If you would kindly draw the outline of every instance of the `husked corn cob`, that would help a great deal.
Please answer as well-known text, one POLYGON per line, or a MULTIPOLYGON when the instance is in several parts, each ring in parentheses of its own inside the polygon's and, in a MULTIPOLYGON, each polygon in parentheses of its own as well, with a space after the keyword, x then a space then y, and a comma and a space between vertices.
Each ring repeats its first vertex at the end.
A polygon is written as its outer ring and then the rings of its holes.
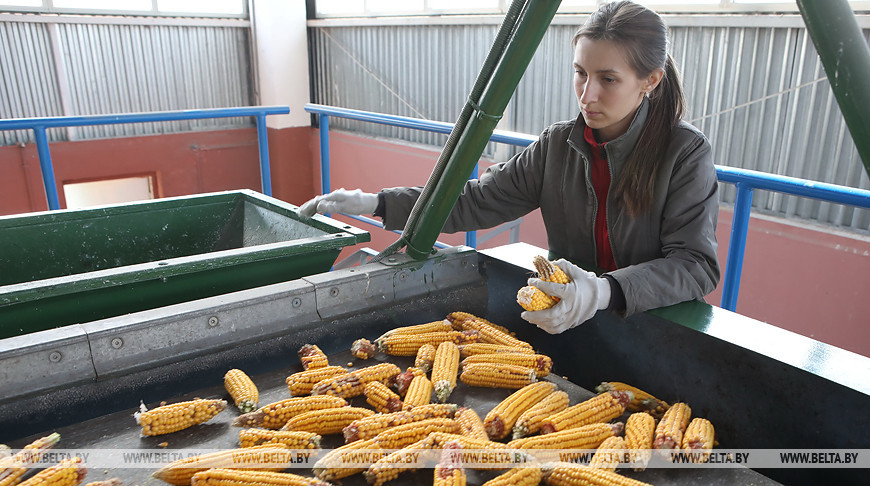
POLYGON ((546 258, 540 255, 538 255, 533 258, 533 263, 538 273, 541 280, 563 284, 571 283, 571 279, 564 273, 564 271, 546 258))
POLYGON ((147 410, 143 402, 140 407, 140 411, 133 414, 138 424, 142 426, 142 435, 149 436, 166 434, 180 430, 208 421, 226 408, 227 401, 219 399, 197 399, 189 401, 181 402, 160 406, 147 410))
POLYGON ((50 467, 39 472, 30 478, 20 483, 20 486, 75 486, 80 484, 84 479, 87 473, 87 469, 83 466, 81 457, 74 457, 69 459, 64 459, 58 464, 50 467))
POLYGON ((479 342, 533 349, 529 343, 518 339, 506 332, 495 327, 485 320, 477 318, 470 318, 462 321, 462 325, 463 331, 477 331, 479 334, 479 342))
POLYGON ((295 416, 288 420, 281 430, 314 432, 320 435, 324 435, 341 433, 342 429, 355 420, 373 415, 375 413, 368 409, 357 407, 339 407, 305 412, 295 416))
POLYGON ((542 475, 542 471, 540 467, 536 466, 519 466, 513 468, 502 474, 484 483, 483 486, 535 486, 541 483, 542 475))
POLYGON ((649 484, 623 476, 618 473, 571 463, 556 463, 545 468, 543 472, 544 480, 544 484, 551 486, 574 486, 578 485, 601 486, 651 486, 649 484))
POLYGON ((42 454, 56 445, 60 439, 60 435, 56 432, 38 439, 28 444, 20 451, 15 454, 10 456, 6 453, 0 460, 0 486, 12 486, 18 483, 32 464, 40 461, 42 454))
POLYGON ((326 481, 335 481, 361 472, 386 454, 376 448, 375 439, 368 439, 349 443, 332 450, 317 460, 313 468, 313 473, 319 478, 326 481), (352 463, 356 467, 351 467, 352 463))
POLYGON ((508 329, 483 318, 470 313, 458 311, 450 313, 445 319, 450 322, 454 330, 465 330, 464 323, 467 320, 476 320, 485 323, 502 332, 509 335, 514 335, 508 329))
POLYGON ((212 468, 229 468, 243 463, 246 470, 279 470, 284 468, 270 462, 277 456, 285 454, 290 448, 283 444, 269 444, 255 447, 223 450, 186 458, 175 461, 154 472, 152 476, 165 482, 177 486, 185 486, 189 485, 194 474, 212 468))
POLYGON ((665 413, 656 428, 653 444, 653 448, 670 450, 679 448, 682 442, 683 435, 689 423, 691 415, 691 408, 685 403, 679 402, 672 405, 665 413))
POLYGON ((406 394, 404 398, 402 409, 404 410, 408 410, 421 405, 426 405, 430 403, 433 390, 431 381, 424 375, 414 377, 409 386, 406 394))
POLYGON ((630 402, 632 397, 630 392, 621 391, 602 394, 575 405, 569 407, 562 411, 548 417, 541 422, 541 433, 545 434, 598 422, 605 422, 617 418, 624 413, 626 404, 630 402))
POLYGON ((302 396, 310 394, 315 384, 325 379, 344 374, 348 372, 346 368, 339 366, 326 366, 324 367, 307 370, 291 374, 285 380, 291 396, 302 396))
POLYGON ((435 347, 442 342, 448 341, 458 344, 465 344, 479 341, 479 333, 476 331, 450 331, 437 331, 418 334, 392 334, 382 338, 377 341, 379 351, 389 355, 398 356, 415 356, 419 348, 425 344, 431 344, 435 347))
POLYGON ((512 430, 518 419, 523 413, 555 390, 556 384, 549 382, 538 382, 525 386, 514 392, 494 407, 484 418, 484 426, 488 436, 492 440, 497 440, 506 437, 512 430))
POLYGON ((698 457, 691 455, 692 462, 703 463, 707 461, 714 446, 714 428, 712 424, 709 420, 700 417, 692 419, 683 436, 681 448, 692 452, 699 451, 703 453, 698 457))
POLYGON ((461 434, 469 437, 484 440, 490 440, 480 416, 472 409, 467 407, 461 407, 456 410, 454 419, 462 428, 461 434))
POLYGON ((625 436, 626 448, 630 450, 630 457, 634 471, 643 471, 652 457, 650 452, 653 447, 653 443, 655 432, 655 419, 648 412, 635 412, 630 415, 626 421, 625 436))
POLYGON ((556 413, 560 412, 568 407, 570 399, 567 393, 558 389, 549 394, 530 408, 521 414, 513 428, 513 433, 512 438, 516 439, 528 436, 536 433, 540 430, 543 420, 547 417, 556 413))
POLYGON ((613 391, 630 391, 635 396, 625 409, 630 412, 636 412, 645 411, 650 413, 655 418, 660 418, 669 407, 668 403, 658 399, 646 392, 633 386, 620 382, 603 382, 595 388, 597 393, 603 393, 613 391))
POLYGON ((529 354, 534 354, 534 350, 530 348, 478 342, 458 346, 461 358, 465 358, 480 354, 516 353, 529 354))
POLYGON ((285 431, 265 429, 250 428, 240 430, 239 437, 240 447, 244 448, 268 444, 283 444, 294 449, 315 449, 320 448, 321 436, 313 432, 299 431, 285 431))
POLYGON ((456 387, 460 355, 457 345, 451 342, 443 342, 436 348, 435 358, 432 369, 431 380, 436 397, 439 402, 444 403, 456 387))
POLYGON ((423 371, 424 373, 428 373, 431 369, 435 360, 436 350, 436 346, 427 343, 421 346, 417 351, 414 364, 415 367, 423 371))
POLYGON ((534 369, 538 378, 542 378, 546 376, 550 373, 553 362, 549 356, 538 354, 512 353, 496 353, 492 354, 480 354, 468 357, 462 361, 462 365, 478 363, 484 363, 507 364, 525 367, 534 369))
POLYGON ((329 483, 317 479, 290 473, 267 471, 251 471, 243 469, 215 468, 196 473, 192 478, 191 485, 196 486, 329 486, 329 483))
POLYGON ((374 407, 377 412, 386 413, 395 412, 401 410, 402 406, 402 401, 400 397, 381 382, 375 381, 365 385, 364 390, 364 394, 367 402, 374 407))
POLYGON ((379 381, 384 383, 388 383, 402 371, 395 364, 389 363, 382 363, 380 364, 361 368, 354 371, 328 378, 315 384, 311 391, 311 395, 330 395, 339 396, 343 398, 350 398, 364 394, 365 385, 374 381, 379 381))
POLYGON ((375 462, 366 469, 363 474, 367 482, 374 486, 380 486, 390 480, 397 478, 401 472, 416 470, 418 468, 414 465, 418 460, 421 451, 429 450, 439 448, 432 434, 406 447, 393 452, 386 455, 375 462))
POLYGON ((461 442, 453 440, 445 444, 442 450, 439 462, 434 469, 433 480, 433 486, 465 486, 466 482, 466 475, 462 465, 460 455, 456 452, 462 449, 461 442))
POLYGON ((426 437, 433 432, 439 432, 457 434, 461 433, 461 426, 451 418, 431 418, 423 420, 393 427, 382 432, 376 436, 376 445, 380 448, 385 450, 394 449, 400 449, 416 442, 426 437))
POLYGON ((439 320, 416 325, 404 326, 391 329, 380 336, 374 341, 378 342, 387 337, 395 335, 412 335, 436 332, 450 331, 454 329, 449 322, 444 320, 439 320))
POLYGON ((518 389, 532 383, 536 382, 536 375, 534 369, 511 365, 497 365, 489 363, 477 363, 464 366, 459 379, 464 383, 471 386, 518 389))
POLYGON ((596 452, 590 461, 588 466, 604 470, 615 471, 620 462, 624 462, 623 457, 625 453, 626 445, 623 437, 614 436, 608 438, 599 445, 596 452))
POLYGON ((553 298, 536 287, 527 285, 519 289, 517 293, 517 303, 527 311, 535 311, 547 309, 552 307, 558 302, 553 298))
POLYGON ((509 448, 524 449, 595 449, 607 438, 622 433, 624 424, 620 422, 615 423, 595 423, 543 435, 531 436, 513 440, 507 443, 509 448))
POLYGON ((232 425, 244 427, 256 427, 268 429, 279 429, 293 417, 304 412, 349 406, 347 401, 339 397, 325 395, 323 396, 315 396, 295 397, 268 404, 261 407, 256 411, 241 415, 235 418, 232 425))
POLYGON ((304 370, 314 369, 329 366, 327 355, 316 345, 312 344, 304 344, 297 352, 304 370))
POLYGON ((401 372, 400 368, 394 364, 390 363, 381 363, 376 365, 360 368, 354 372, 359 376, 364 383, 368 383, 374 381, 380 381, 386 384, 390 384, 392 379, 401 372))
POLYGON ((258 404, 259 398, 258 389, 249 376, 239 369, 231 369, 224 375, 224 387, 233 399, 236 406, 242 413, 250 412, 256 409, 258 404))
POLYGON ((408 369, 395 377, 393 385, 396 391, 400 396, 404 397, 413 378, 417 376, 426 376, 426 373, 422 370, 416 367, 409 367, 408 369))
POLYGON ((352 343, 351 352, 354 357, 365 360, 372 358, 377 354, 377 346, 367 339, 358 339, 352 343))
POLYGON ((455 404, 431 404, 417 406, 410 410, 384 414, 378 414, 357 420, 353 422, 342 430, 347 443, 370 439, 390 428, 409 423, 432 418, 444 417, 453 418, 458 408, 455 404))

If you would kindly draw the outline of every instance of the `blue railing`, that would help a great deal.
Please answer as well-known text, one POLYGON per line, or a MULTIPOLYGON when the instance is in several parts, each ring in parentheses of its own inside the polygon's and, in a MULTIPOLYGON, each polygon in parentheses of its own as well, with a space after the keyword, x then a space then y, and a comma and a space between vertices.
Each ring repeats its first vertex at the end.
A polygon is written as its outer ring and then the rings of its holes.
MULTIPOLYGON (((753 192, 756 188, 865 208, 870 208, 870 191, 842 186, 736 168, 716 166, 718 179, 722 182, 734 184, 737 190, 726 264, 723 281, 721 307, 734 312, 736 308, 747 236, 753 192)), ((446 134, 451 132, 454 124, 312 104, 307 104, 304 110, 320 115, 320 129, 322 192, 327 194, 331 189, 329 183, 329 117, 331 116, 446 134)), ((497 131, 491 136, 491 141, 523 146, 531 144, 538 137, 525 134, 497 131)), ((359 220, 382 227, 380 223, 369 218, 358 218, 359 220)), ((466 238, 468 246, 475 246, 474 242, 466 238)), ((472 177, 476 177, 476 170, 472 177)))
POLYGON ((270 197, 272 192, 266 123, 265 116, 289 113, 289 106, 271 106, 269 107, 243 107, 122 114, 28 118, 0 120, 0 130, 13 130, 30 129, 34 130, 35 137, 45 191, 49 209, 53 210, 60 209, 56 182, 46 132, 48 128, 153 122, 214 118, 252 116, 256 118, 261 176, 262 192, 270 197))

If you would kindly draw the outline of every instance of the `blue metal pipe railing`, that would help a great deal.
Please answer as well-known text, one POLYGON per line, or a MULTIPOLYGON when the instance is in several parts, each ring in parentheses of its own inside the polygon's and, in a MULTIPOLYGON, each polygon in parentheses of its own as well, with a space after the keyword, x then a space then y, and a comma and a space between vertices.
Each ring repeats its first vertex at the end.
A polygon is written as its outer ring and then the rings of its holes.
MULTIPOLYGON (((754 189, 767 190, 870 209, 870 191, 825 183, 737 168, 716 166, 717 175, 720 182, 735 184, 737 191, 723 283, 721 307, 733 311, 736 307, 749 223, 752 199, 754 189)), ((328 143, 328 121, 325 125, 323 120, 331 116, 439 133, 450 134, 453 123, 439 122, 307 103, 304 110, 320 115, 321 165, 321 178, 327 182, 322 189, 324 194, 330 191, 328 184, 330 169, 328 143)), ((495 131, 489 141, 526 146, 537 140, 536 136, 503 131, 495 131)), ((361 221, 383 227, 380 223, 369 218, 356 217, 361 221)), ((466 244, 473 247, 477 245, 468 243, 468 236, 466 244)), ((477 177, 477 168, 472 176, 477 177)))
POLYGON ((57 187, 46 132, 48 128, 169 121, 214 118, 252 116, 256 117, 262 190, 265 195, 272 195, 266 119, 266 115, 289 114, 289 106, 270 106, 266 107, 239 107, 121 114, 73 116, 24 118, 0 120, 0 130, 13 130, 30 129, 34 130, 35 137, 47 202, 50 210, 60 209, 57 187))

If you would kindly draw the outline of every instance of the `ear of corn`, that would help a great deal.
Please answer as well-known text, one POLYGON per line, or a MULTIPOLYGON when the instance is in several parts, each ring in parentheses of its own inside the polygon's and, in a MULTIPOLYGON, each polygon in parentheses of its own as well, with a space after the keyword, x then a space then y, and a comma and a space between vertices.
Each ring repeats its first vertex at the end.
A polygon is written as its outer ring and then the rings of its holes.
POLYGON ((242 413, 250 412, 256 409, 258 404, 259 398, 258 389, 248 375, 241 370, 237 369, 231 369, 224 375, 224 387, 233 399, 236 406, 242 413))
POLYGON ((389 363, 382 363, 380 364, 361 368, 351 372, 340 375, 333 376, 315 384, 311 391, 312 395, 332 395, 344 398, 351 398, 363 394, 365 385, 374 381, 379 381, 385 383, 390 383, 393 378, 402 371, 395 364, 389 363))
POLYGON ((641 471, 645 469, 651 458, 650 452, 653 447, 653 443, 655 432, 655 420, 649 413, 643 412, 637 412, 630 415, 626 421, 625 436, 626 448, 630 450, 630 457, 635 471, 641 471))
POLYGON ((244 448, 268 444, 283 444, 294 449, 315 449, 320 448, 321 436, 313 432, 299 431, 286 431, 252 428, 240 430, 239 437, 240 447, 244 448))
POLYGON ((415 334, 392 334, 379 339, 377 342, 379 351, 389 355, 398 356, 416 356, 419 348, 425 344, 431 344, 437 347, 440 343, 448 341, 458 344, 465 344, 479 341, 479 333, 476 331, 450 331, 438 331, 415 334))
POLYGON ((365 360, 372 358, 377 355, 377 346, 369 341, 368 339, 358 339, 352 343, 351 352, 354 357, 365 360))
POLYGON ((557 266, 552 262, 540 255, 538 255, 533 258, 533 263, 538 273, 541 280, 563 284, 571 283, 571 279, 557 266))
POLYGON ((375 439, 355 441, 332 450, 317 460, 313 468, 313 473, 319 478, 326 481, 335 481, 365 471, 367 467, 385 455, 385 454, 376 449, 375 439), (355 451, 371 451, 370 455, 360 454, 354 454, 355 451), (348 463, 363 464, 365 467, 351 467, 348 463), (370 461, 363 460, 367 457, 370 461))
POLYGON ((444 417, 453 418, 458 408, 455 404, 430 404, 417 406, 410 410, 384 414, 378 414, 357 420, 353 422, 342 430, 346 443, 370 439, 390 428, 431 418, 444 417))
POLYGON ((433 434, 430 435, 406 447, 390 453, 376 461, 363 472, 364 476, 367 482, 374 486, 380 486, 389 481, 398 477, 400 473, 418 469, 415 465, 418 461, 420 452, 433 449, 438 448, 433 434))
POLYGON ((461 426, 450 418, 431 418, 423 420, 393 427, 382 432, 376 436, 376 444, 378 448, 386 450, 395 449, 400 449, 416 442, 426 437, 433 432, 439 432, 457 434, 461 432, 461 426))
POLYGON ((321 480, 290 473, 239 469, 219 468, 215 468, 199 472, 192 477, 191 486, 329 486, 329 484, 321 480))
POLYGON ((500 475, 484 483, 483 486, 535 486, 541 483, 542 476, 542 471, 540 467, 534 466, 525 467, 525 466, 515 467, 500 475))
POLYGON ((312 344, 304 344, 297 352, 304 370, 314 369, 329 366, 327 355, 316 345, 312 344))
POLYGON ((655 418, 660 418, 669 407, 667 403, 636 387, 620 382, 603 382, 595 388, 597 393, 603 393, 613 391, 628 391, 632 393, 634 397, 627 407, 627 411, 632 412, 647 411, 655 418))
POLYGON ((452 342, 443 342, 436 348, 435 358, 432 369, 431 380, 432 384, 437 400, 442 403, 446 402, 451 393, 456 388, 460 354, 457 345, 452 342))
POLYGON ((700 451, 701 456, 690 455, 693 462, 703 463, 707 461, 714 446, 714 428, 712 424, 709 420, 700 417, 692 419, 683 435, 682 444, 682 449, 693 452, 700 451))
POLYGON ((63 459, 59 464, 50 467, 39 472, 35 475, 19 484, 19 486, 75 486, 82 483, 88 471, 83 464, 80 456, 68 459, 63 459))
POLYGON ((189 485, 194 474, 212 468, 229 468, 239 464, 245 464, 245 469, 268 470, 279 470, 284 468, 274 467, 267 467, 275 464, 257 464, 263 462, 263 458, 270 458, 277 454, 282 455, 291 448, 283 444, 269 444, 267 445, 236 449, 223 450, 204 454, 175 461, 154 472, 152 476, 165 482, 177 486, 185 486, 189 485))
POLYGON ((327 366, 294 373, 286 378, 286 383, 291 396, 302 396, 310 394, 315 384, 323 380, 336 376, 344 374, 348 372, 346 368, 339 366, 327 366))
POLYGON ((377 381, 373 381, 365 385, 364 389, 364 393, 367 402, 374 407, 377 412, 388 413, 399 411, 402 407, 402 401, 400 397, 381 382, 377 381))
POLYGON ((545 468, 543 472, 544 474, 544 484, 551 486, 599 485, 600 486, 608 485, 613 486, 651 486, 649 484, 623 476, 615 472, 608 471, 570 463, 556 463, 545 468))
POLYGON ((377 338, 376 343, 387 337, 395 335, 412 335, 436 332, 450 331, 454 329, 449 322, 445 320, 439 320, 416 325, 404 326, 391 329, 377 338))
POLYGON ((325 395, 323 396, 315 396, 295 397, 268 404, 253 412, 241 415, 233 420, 233 426, 250 427, 256 427, 268 429, 278 429, 285 425, 291 418, 302 413, 317 410, 349 406, 347 401, 339 397, 325 395))
POLYGON ((540 430, 543 420, 549 416, 566 409, 569 404, 569 398, 568 393, 558 390, 551 393, 527 410, 518 418, 516 423, 513 428, 513 439, 525 437, 536 433, 540 430))
POLYGON ((525 386, 514 392, 494 407, 484 418, 484 426, 489 438, 493 440, 502 439, 508 435, 522 414, 556 389, 556 384, 549 382, 538 382, 525 386))
POLYGON ((421 346, 418 350, 415 358, 414 367, 415 367, 421 370, 425 373, 427 373, 431 370, 435 360, 436 350, 435 346, 427 343, 421 346))
POLYGON ((463 345, 459 345, 461 359, 480 354, 516 353, 530 354, 534 354, 533 349, 524 347, 512 346, 479 342, 463 345))
POLYGON ((404 397, 413 378, 417 376, 426 376, 425 372, 419 368, 415 367, 409 367, 407 370, 399 374, 395 377, 393 386, 398 394, 402 397, 404 397))
POLYGON ((409 410, 417 406, 430 404, 433 391, 433 387, 431 381, 424 375, 421 376, 415 376, 412 380, 409 386, 403 402, 403 410, 409 410))
POLYGON ((625 453, 626 445, 622 437, 614 436, 606 439, 599 445, 596 452, 590 461, 589 466, 599 469, 611 471, 615 471, 620 462, 624 462, 623 457, 625 453))
POLYGON ((450 322, 454 330, 463 330, 467 328, 464 325, 466 320, 475 320, 489 325, 503 333, 510 335, 514 335, 511 331, 504 327, 487 320, 481 317, 465 312, 458 311, 450 313, 445 319, 450 322))
POLYGON ((507 364, 525 367, 534 369, 538 378, 542 378, 546 376, 550 373, 553 362, 549 356, 538 354, 512 353, 495 353, 491 354, 480 354, 468 357, 462 361, 462 365, 478 363, 484 363, 507 364))
POLYGON ((339 408, 331 408, 306 412, 297 415, 288 420, 281 430, 296 431, 304 431, 316 433, 320 435, 324 435, 341 433, 343 428, 347 426, 355 420, 373 415, 373 411, 368 409, 357 407, 341 407, 339 408))
POLYGON ((462 428, 462 435, 473 438, 483 440, 489 440, 489 437, 480 416, 472 409, 467 407, 459 407, 455 414, 454 419, 462 428))
POLYGON ((624 425, 620 422, 616 423, 598 423, 577 427, 556 432, 550 434, 533 436, 512 440, 507 444, 509 448, 524 449, 595 449, 607 438, 621 433, 624 425))
POLYGON ((552 307, 558 302, 553 298, 536 287, 532 286, 524 286, 517 291, 517 303, 527 311, 533 311, 544 310, 552 307))
POLYGON ((621 391, 619 392, 611 392, 595 396, 579 404, 569 407, 562 411, 548 417, 542 421, 540 433, 544 434, 599 422, 605 422, 617 418, 624 413, 626 404, 632 399, 630 392, 621 391))
POLYGON ((159 406, 148 411, 142 403, 140 411, 133 414, 138 424, 142 426, 142 434, 146 436, 160 435, 175 432, 208 421, 226 408, 228 402, 218 399, 196 399, 188 401, 159 406))
POLYGON ((459 379, 464 383, 471 386, 518 389, 532 383, 536 382, 536 375, 534 369, 511 365, 497 365, 490 363, 477 363, 464 366, 459 379))
POLYGON ((55 432, 47 436, 42 437, 28 444, 20 451, 13 455, 4 455, 0 460, 0 486, 13 486, 18 483, 27 471, 29 467, 35 463, 40 461, 43 454, 57 444, 60 439, 60 434, 55 432))
POLYGON ((460 442, 454 440, 444 444, 439 461, 434 469, 433 480, 433 486, 465 486, 467 478, 461 462, 461 457, 457 453, 462 447, 460 442))
POLYGON ((683 435, 689 423, 691 415, 691 408, 685 403, 680 402, 672 405, 665 413, 656 428, 653 446, 656 449, 677 449, 681 445, 683 435))
POLYGON ((532 349, 532 346, 528 343, 518 339, 506 332, 495 327, 488 321, 474 317, 463 320, 461 325, 464 332, 477 331, 479 335, 478 343, 479 342, 532 349))

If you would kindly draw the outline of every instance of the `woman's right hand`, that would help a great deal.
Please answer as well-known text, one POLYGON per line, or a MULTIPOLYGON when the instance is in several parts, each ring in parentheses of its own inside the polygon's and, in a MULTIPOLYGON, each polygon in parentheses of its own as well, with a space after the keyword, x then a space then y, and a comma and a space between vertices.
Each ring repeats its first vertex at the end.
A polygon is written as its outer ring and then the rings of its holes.
POLYGON ((341 188, 327 194, 318 196, 308 201, 301 206, 299 210, 299 215, 304 219, 309 219, 316 213, 343 213, 353 215, 371 214, 377 209, 378 199, 378 194, 366 193, 359 189, 349 191, 341 188))

